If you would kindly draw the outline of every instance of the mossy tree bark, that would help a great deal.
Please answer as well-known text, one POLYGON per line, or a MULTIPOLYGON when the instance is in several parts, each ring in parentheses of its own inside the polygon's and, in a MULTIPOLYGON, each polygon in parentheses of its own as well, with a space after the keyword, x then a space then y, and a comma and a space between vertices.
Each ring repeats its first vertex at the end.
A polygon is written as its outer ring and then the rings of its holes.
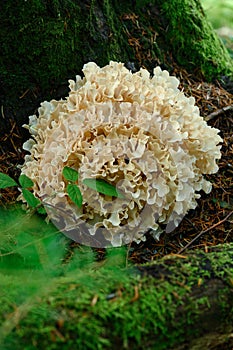
POLYGON ((0 31, 1 51, 0 62, 1 100, 2 112, 1 117, 11 115, 20 123, 27 121, 28 114, 34 113, 40 102, 46 99, 59 98, 67 93, 67 78, 74 78, 76 74, 80 74, 84 63, 93 61, 102 66, 113 60, 128 62, 129 68, 136 69, 143 66, 150 70, 158 64, 172 72, 174 62, 190 71, 209 80, 224 75, 232 73, 232 62, 226 50, 207 22, 200 4, 199 0, 155 0, 121 1, 107 0, 103 1, 91 0, 79 1, 67 0, 63 1, 57 0, 44 1, 38 0, 17 2, 10 0, 1 2, 0 9, 0 31))
MULTIPOLYGON (((52 279, 44 277, 44 284, 40 284, 40 289, 28 296, 25 292, 18 295, 16 286, 22 286, 22 280, 20 275, 9 278, 1 278, 0 325, 0 337, 1 349, 34 350, 67 349, 138 349, 158 350, 231 349, 233 345, 232 333, 233 329, 233 244, 213 248, 208 254, 201 251, 193 252, 183 256, 174 256, 166 257, 155 263, 128 269, 128 276, 125 269, 106 270, 102 267, 94 270, 83 270, 82 275, 77 271, 68 277, 59 277, 52 279)), ((30 283, 34 284, 37 277, 36 270, 30 283)))

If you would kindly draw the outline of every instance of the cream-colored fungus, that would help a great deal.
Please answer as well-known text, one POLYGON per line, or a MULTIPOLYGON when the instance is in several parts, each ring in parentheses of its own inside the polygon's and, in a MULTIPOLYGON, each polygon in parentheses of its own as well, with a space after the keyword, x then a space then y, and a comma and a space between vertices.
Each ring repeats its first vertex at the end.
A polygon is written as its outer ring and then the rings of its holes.
POLYGON ((88 235, 99 240, 98 231, 110 245, 117 246, 134 241, 139 242, 145 239, 145 233, 151 229, 159 237, 158 225, 162 223, 167 225, 167 232, 175 228, 189 209, 196 208, 201 189, 207 193, 211 192, 211 185, 202 175, 217 172, 218 167, 215 161, 221 157, 219 144, 222 140, 218 134, 219 130, 209 126, 200 115, 193 96, 188 98, 178 89, 179 81, 158 67, 154 68, 153 77, 144 69, 132 74, 122 63, 113 62, 102 68, 91 61, 83 67, 84 78, 77 76, 76 81, 70 80, 70 93, 66 100, 43 102, 39 110, 39 116, 30 116, 28 128, 33 137, 23 145, 31 154, 26 156, 22 170, 34 183, 33 191, 35 195, 47 204, 49 218, 74 239, 87 243, 88 235), (83 196, 83 206, 79 208, 71 202, 66 193, 66 182, 62 175, 63 166, 72 167, 79 172, 78 184, 83 196), (112 198, 94 191, 81 182, 86 178, 102 179, 114 185, 124 194, 125 198, 112 198))

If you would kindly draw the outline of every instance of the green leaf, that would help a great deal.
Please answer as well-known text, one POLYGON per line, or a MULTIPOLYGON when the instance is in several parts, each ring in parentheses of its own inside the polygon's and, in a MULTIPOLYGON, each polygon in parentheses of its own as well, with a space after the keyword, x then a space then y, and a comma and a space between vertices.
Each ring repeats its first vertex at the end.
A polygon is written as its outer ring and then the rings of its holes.
POLYGON ((16 181, 6 174, 2 173, 0 173, 0 188, 2 189, 15 186, 19 186, 18 185, 16 182, 16 181))
POLYGON ((43 215, 46 214, 47 214, 47 213, 44 207, 43 206, 39 206, 38 208, 37 206, 37 211, 38 213, 43 215))
POLYGON ((22 191, 22 193, 26 201, 30 207, 35 208, 42 203, 40 201, 37 197, 35 197, 33 193, 28 190, 23 188, 22 191))
POLYGON ((74 169, 67 166, 66 165, 63 169, 63 170, 62 174, 64 178, 68 181, 74 182, 78 180, 79 175, 77 171, 74 169))
POLYGON ((24 174, 22 174, 21 176, 20 174, 19 181, 19 182, 22 188, 29 188, 33 187, 34 184, 32 180, 24 174))
POLYGON ((125 198, 123 194, 118 191, 115 186, 106 182, 105 180, 101 179, 96 179, 86 178, 88 179, 84 179, 83 182, 86 186, 100 193, 110 196, 121 198, 125 198))
POLYGON ((76 184, 68 184, 66 190, 67 188, 67 192, 70 199, 80 208, 82 205, 83 200, 81 192, 79 188, 76 184))

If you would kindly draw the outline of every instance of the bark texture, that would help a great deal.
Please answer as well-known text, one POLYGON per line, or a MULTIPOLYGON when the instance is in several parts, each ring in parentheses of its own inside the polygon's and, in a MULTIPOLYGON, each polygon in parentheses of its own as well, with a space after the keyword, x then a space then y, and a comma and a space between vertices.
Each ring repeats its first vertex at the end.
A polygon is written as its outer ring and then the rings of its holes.
POLYGON ((80 73, 84 63, 94 61, 101 66, 106 65, 111 60, 123 61, 133 70, 143 66, 150 70, 158 64, 172 72, 174 62, 191 72, 208 80, 232 73, 232 62, 226 50, 208 23, 198 0, 168 0, 164 1, 156 0, 121 1, 107 0, 103 1, 91 0, 79 1, 67 0, 63 1, 57 0, 37 0, 18 2, 10 0, 0 2, 0 32, 1 50, 0 63, 1 101, 2 111, 0 120, 7 125, 6 115, 14 118, 21 124, 26 121, 29 115, 35 112, 41 102, 47 99, 65 97, 67 93, 67 80, 80 73))

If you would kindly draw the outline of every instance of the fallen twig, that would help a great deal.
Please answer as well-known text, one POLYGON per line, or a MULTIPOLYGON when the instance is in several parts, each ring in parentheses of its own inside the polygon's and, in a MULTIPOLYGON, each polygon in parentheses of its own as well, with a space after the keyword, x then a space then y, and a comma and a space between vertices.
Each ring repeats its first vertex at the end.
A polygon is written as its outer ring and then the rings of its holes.
POLYGON ((181 254, 183 252, 189 247, 198 239, 204 234, 211 230, 212 229, 220 225, 228 219, 233 213, 233 211, 231 211, 226 217, 215 224, 211 226, 205 230, 201 231, 194 239, 189 242, 186 246, 179 250, 177 254, 181 254))
POLYGON ((208 121, 220 115, 225 112, 230 111, 230 110, 233 111, 233 105, 229 105, 231 106, 227 106, 217 110, 211 113, 205 117, 204 116, 205 121, 208 121))

